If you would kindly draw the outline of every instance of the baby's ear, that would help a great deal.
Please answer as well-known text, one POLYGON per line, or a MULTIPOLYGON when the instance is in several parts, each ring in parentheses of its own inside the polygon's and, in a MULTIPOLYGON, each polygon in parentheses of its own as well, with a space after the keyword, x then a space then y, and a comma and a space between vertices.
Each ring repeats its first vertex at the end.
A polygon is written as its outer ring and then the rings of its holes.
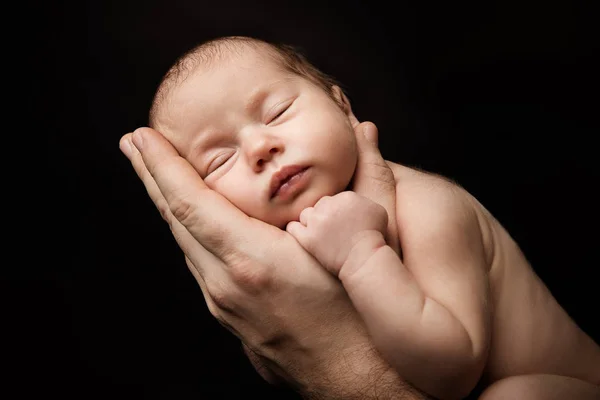
POLYGON ((340 107, 348 117, 351 123, 354 128, 360 123, 357 119, 353 113, 351 106, 350 101, 341 88, 336 85, 332 85, 331 90, 332 94, 335 100, 340 107))

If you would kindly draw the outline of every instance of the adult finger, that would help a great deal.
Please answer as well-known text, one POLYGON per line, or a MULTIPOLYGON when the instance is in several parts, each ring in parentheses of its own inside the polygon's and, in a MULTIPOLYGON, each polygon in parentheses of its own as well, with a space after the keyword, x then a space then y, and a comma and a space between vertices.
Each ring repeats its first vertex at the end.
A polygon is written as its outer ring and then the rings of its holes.
POLYGON ((380 153, 378 146, 378 131, 376 126, 371 122, 363 122, 355 128, 358 150, 358 161, 356 171, 353 180, 352 190, 357 193, 383 206, 386 210, 388 214, 388 227, 386 237, 386 242, 399 254, 398 231, 396 217, 396 187, 393 173, 380 153))
MULTIPOLYGON (((151 199, 157 207, 163 217, 169 224, 173 235, 178 244, 186 256, 185 258, 188 268, 198 283, 202 292, 209 310, 219 321, 223 320, 221 315, 224 310, 220 309, 213 300, 205 282, 204 271, 206 267, 221 262, 215 256, 204 248, 172 214, 167 203, 153 178, 146 168, 141 155, 137 149, 131 142, 131 132, 122 137, 120 143, 120 147, 132 164, 138 176, 143 182, 151 199)), ((213 268, 211 272, 210 278, 214 280, 225 280, 223 271, 218 268, 213 268)))
POLYGON ((163 219, 170 224, 172 223, 168 220, 173 216, 170 212, 168 204, 145 165, 141 154, 133 144, 131 140, 132 133, 128 133, 122 137, 120 144, 120 148, 130 161, 137 175, 143 183, 149 196, 159 211, 163 219))
POLYGON ((120 143, 120 147, 131 163, 136 173, 143 183, 149 196, 159 211, 163 219, 168 222, 174 237, 180 247, 186 255, 197 259, 196 265, 203 265, 200 259, 206 259, 210 253, 206 250, 172 214, 167 202, 151 174, 150 174, 145 165, 141 154, 131 142, 131 132, 122 137, 120 143))
POLYGON ((144 184, 149 185, 151 190, 154 181, 166 203, 166 208, 191 234, 198 241, 208 250, 223 260, 237 253, 241 246, 250 242, 247 232, 252 232, 255 222, 218 193, 208 188, 197 172, 173 147, 160 133, 150 128, 139 128, 132 135, 132 142, 141 155, 144 164, 151 178, 145 177, 144 184))

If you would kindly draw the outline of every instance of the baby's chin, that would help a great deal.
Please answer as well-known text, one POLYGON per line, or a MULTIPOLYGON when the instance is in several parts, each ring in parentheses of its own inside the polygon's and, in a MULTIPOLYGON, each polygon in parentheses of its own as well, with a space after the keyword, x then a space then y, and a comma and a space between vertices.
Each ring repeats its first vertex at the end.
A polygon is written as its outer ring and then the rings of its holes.
POLYGON ((273 216, 276 217, 271 219, 264 221, 283 230, 285 230, 288 223, 294 221, 299 221, 300 213, 306 208, 314 206, 316 204, 316 200, 312 202, 308 203, 301 206, 286 210, 285 214, 283 213, 273 216))

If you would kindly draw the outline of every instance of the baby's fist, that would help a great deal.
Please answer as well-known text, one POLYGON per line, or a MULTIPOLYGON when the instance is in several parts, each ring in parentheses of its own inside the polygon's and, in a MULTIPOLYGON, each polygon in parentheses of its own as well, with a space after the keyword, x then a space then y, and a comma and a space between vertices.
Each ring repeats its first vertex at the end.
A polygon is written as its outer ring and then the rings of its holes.
POLYGON ((350 191, 346 191, 333 196, 326 196, 320 199, 314 206, 304 209, 299 216, 299 222, 293 221, 288 224, 286 230, 330 272, 337 277, 342 266, 346 261, 352 247, 370 232, 377 231, 385 235, 387 228, 388 217, 385 208, 367 198, 350 191))

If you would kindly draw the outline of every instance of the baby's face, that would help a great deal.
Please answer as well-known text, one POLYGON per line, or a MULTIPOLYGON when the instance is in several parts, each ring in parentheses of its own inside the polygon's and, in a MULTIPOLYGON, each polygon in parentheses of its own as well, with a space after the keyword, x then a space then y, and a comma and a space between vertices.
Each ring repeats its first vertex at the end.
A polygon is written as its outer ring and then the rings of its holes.
POLYGON ((174 90, 158 122, 157 128, 196 169, 209 187, 218 192, 248 215, 282 228, 290 221, 297 220, 302 209, 315 204, 321 197, 338 193, 346 188, 352 178, 357 162, 356 136, 351 122, 352 110, 345 111, 323 90, 305 79, 284 71, 271 59, 248 49, 242 54, 206 67, 201 67, 174 90))

